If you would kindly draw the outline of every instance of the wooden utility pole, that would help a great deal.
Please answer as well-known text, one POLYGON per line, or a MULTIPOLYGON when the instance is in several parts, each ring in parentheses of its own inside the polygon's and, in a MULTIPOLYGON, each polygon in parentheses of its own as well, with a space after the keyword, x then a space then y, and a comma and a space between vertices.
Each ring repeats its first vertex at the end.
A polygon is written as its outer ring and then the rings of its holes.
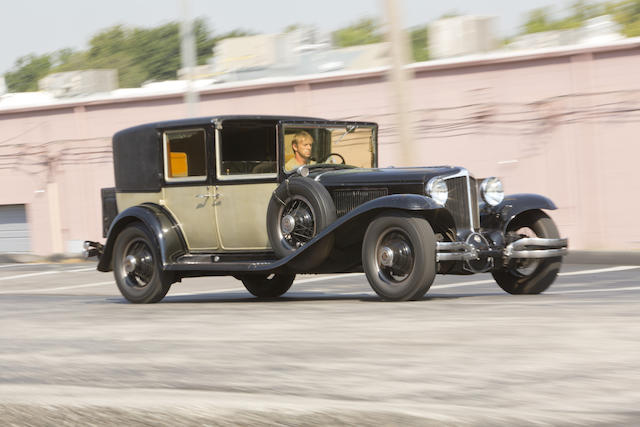
POLYGON ((409 44, 407 36, 402 27, 401 21, 400 0, 384 0, 386 17, 386 32, 391 51, 391 67, 390 71, 391 91, 395 113, 399 151, 398 161, 400 166, 408 166, 412 165, 411 146, 414 142, 411 126, 412 122, 410 115, 409 82, 413 74, 405 67, 409 60, 409 44))
POLYGON ((181 37, 181 56, 182 68, 187 72, 187 87, 185 92, 184 101, 187 106, 187 117, 194 117, 198 115, 198 107, 199 97, 193 86, 193 82, 195 78, 196 54, 196 50, 195 39, 193 31, 193 22, 190 11, 190 0, 181 0, 182 6, 181 37))

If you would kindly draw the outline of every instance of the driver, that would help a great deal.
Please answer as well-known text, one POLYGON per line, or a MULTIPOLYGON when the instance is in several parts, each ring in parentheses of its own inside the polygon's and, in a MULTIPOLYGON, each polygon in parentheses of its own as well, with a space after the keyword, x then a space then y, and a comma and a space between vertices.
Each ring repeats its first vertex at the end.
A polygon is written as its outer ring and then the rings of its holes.
POLYGON ((289 160, 285 165, 285 170, 293 170, 303 165, 316 163, 311 159, 312 147, 314 141, 312 136, 307 132, 302 130, 297 132, 296 133, 292 141, 292 149, 294 153, 294 157, 289 160))

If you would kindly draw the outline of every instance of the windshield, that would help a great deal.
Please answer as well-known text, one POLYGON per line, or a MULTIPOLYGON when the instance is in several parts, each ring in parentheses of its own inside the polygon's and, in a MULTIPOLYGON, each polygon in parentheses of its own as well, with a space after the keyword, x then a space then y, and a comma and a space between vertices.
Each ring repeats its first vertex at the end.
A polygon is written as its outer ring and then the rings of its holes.
POLYGON ((339 126, 329 126, 325 127, 295 124, 286 124, 284 128, 284 143, 285 171, 292 171, 303 165, 335 166, 340 165, 369 168, 375 166, 375 141, 374 126, 358 126, 354 124, 347 124, 339 126))

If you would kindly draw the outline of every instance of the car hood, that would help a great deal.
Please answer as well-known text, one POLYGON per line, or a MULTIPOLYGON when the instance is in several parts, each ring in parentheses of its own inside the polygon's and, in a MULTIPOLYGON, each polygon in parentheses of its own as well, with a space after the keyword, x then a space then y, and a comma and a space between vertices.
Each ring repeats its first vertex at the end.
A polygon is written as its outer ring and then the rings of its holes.
POLYGON ((398 184, 421 184, 436 176, 451 175, 460 172, 463 168, 447 166, 439 166, 435 167, 390 168, 376 168, 366 169, 362 168, 333 170, 317 170, 312 172, 309 176, 327 187, 347 187, 365 185, 381 185, 379 186, 398 184))

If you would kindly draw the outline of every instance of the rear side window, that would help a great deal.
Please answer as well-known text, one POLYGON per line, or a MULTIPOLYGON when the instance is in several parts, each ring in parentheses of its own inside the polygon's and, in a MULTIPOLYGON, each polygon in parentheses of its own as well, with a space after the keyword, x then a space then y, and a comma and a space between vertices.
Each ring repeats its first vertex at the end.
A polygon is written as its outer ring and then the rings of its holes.
POLYGON ((224 122, 222 130, 218 131, 217 147, 218 153, 217 176, 221 180, 277 178, 277 160, 276 153, 277 145, 275 125, 257 122, 237 121, 229 120, 224 122))
POLYGON ((207 175, 206 166, 206 146, 205 133, 203 129, 190 129, 186 130, 166 131, 163 136, 165 173, 166 182, 196 181, 205 180, 207 175))

